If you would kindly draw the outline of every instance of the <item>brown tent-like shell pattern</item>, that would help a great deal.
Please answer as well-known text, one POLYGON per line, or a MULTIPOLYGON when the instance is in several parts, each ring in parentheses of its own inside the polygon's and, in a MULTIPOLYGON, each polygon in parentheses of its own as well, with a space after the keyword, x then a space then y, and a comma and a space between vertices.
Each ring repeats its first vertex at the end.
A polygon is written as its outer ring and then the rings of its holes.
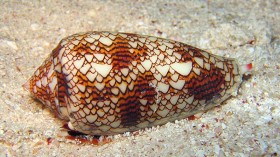
POLYGON ((72 129, 86 134, 97 135, 112 135, 154 126, 163 124, 191 116, 198 112, 204 111, 218 105, 236 93, 242 81, 242 74, 251 69, 238 66, 237 62, 233 59, 217 56, 186 44, 170 40, 149 36, 126 33, 100 32, 89 32, 72 35, 62 40, 40 67, 36 70, 34 74, 24 86, 28 90, 38 99, 56 113, 56 115, 62 119, 69 120, 68 126, 72 129))

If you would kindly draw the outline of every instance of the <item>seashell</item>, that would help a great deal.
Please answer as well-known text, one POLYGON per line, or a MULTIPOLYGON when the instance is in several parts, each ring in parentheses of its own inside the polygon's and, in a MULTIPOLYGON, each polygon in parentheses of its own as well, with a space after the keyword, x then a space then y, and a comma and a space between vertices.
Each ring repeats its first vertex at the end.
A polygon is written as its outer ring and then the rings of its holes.
POLYGON ((33 76, 22 86, 53 111, 60 118, 69 121, 68 125, 70 129, 87 134, 94 135, 111 135, 123 133, 163 124, 188 117, 202 111, 205 111, 220 104, 231 96, 235 96, 239 87, 242 82, 242 75, 252 69, 252 64, 243 65, 239 66, 237 62, 233 59, 218 56, 180 42, 149 36, 126 33, 100 32, 88 32, 73 35, 63 39, 44 62, 35 72, 33 76))

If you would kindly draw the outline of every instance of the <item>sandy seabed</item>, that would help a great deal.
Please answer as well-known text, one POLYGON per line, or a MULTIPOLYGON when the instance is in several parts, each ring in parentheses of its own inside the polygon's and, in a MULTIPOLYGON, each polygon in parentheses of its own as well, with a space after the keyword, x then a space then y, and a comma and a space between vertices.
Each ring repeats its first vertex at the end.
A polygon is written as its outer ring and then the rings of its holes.
POLYGON ((196 156, 200 157, 209 156, 279 156, 280 152, 280 24, 280 1, 276 0, 264 1, 260 0, 248 1, 236 0, 226 1, 194 0, 190 1, 138 0, 127 1, 123 0, 107 0, 61 1, 57 0, 39 1, 25 1, 4 0, 0 2, 0 104, 0 156, 152 156, 196 156), (64 134, 61 128, 64 122, 54 117, 52 113, 40 103, 31 98, 28 92, 23 90, 21 86, 33 73, 62 38, 75 33, 90 31, 104 31, 102 30, 136 33, 168 38, 186 43, 218 55, 235 58, 242 64, 253 62, 254 67, 251 78, 243 83, 239 91, 239 95, 229 100, 223 105, 215 108, 203 114, 198 120, 181 120, 161 126, 141 131, 136 135, 128 134, 115 136, 113 142, 98 146, 77 144, 68 140, 61 138, 64 134), (48 144, 47 140, 52 138, 52 142, 48 144))

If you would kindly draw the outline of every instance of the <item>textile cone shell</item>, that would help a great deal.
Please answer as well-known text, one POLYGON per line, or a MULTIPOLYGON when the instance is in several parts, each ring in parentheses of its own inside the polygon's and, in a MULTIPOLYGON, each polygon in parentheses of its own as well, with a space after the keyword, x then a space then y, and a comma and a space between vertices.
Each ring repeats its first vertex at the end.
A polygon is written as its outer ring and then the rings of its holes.
POLYGON ((69 120, 68 126, 72 129, 86 134, 97 135, 112 135, 154 126, 163 124, 188 117, 198 112, 204 111, 218 105, 236 93, 242 81, 242 74, 251 69, 248 65, 240 67, 234 59, 217 56, 186 44, 175 41, 159 38, 126 33, 98 32, 88 32, 70 36, 62 40, 45 61, 35 72, 34 74, 24 86, 30 93, 55 112, 60 118, 69 120))

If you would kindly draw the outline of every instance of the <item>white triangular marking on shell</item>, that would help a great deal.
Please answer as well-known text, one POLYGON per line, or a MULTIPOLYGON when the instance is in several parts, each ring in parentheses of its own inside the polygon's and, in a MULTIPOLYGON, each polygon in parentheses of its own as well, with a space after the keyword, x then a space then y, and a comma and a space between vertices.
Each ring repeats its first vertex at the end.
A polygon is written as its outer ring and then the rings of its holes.
POLYGON ((205 58, 209 59, 209 54, 206 52, 201 52, 201 53, 205 58))
POLYGON ((174 82, 178 82, 177 81, 179 77, 179 74, 175 73, 177 74, 172 75, 171 78, 174 82))
POLYGON ((204 105, 205 105, 206 100, 201 100, 200 99, 199 104, 204 105))
POLYGON ((68 81, 72 80, 73 76, 74 75, 70 73, 70 74, 66 76, 66 80, 68 81))
POLYGON ((87 108, 83 108, 84 111, 86 115, 90 114, 90 110, 87 108))
POLYGON ((163 42, 163 44, 172 49, 174 46, 172 43, 167 42, 163 42))
POLYGON ((100 35, 94 34, 89 36, 97 40, 100 38, 100 35))
POLYGON ((47 75, 48 79, 49 78, 53 75, 54 71, 54 65, 52 63, 49 71, 47 75))
POLYGON ((116 74, 115 79, 119 84, 122 80, 121 77, 117 75, 116 74))
POLYGON ((182 90, 185 84, 185 80, 178 80, 177 82, 171 81, 169 82, 172 87, 179 90, 182 90))
POLYGON ((70 44, 69 46, 68 44, 69 49, 72 50, 73 49, 75 45, 74 44, 70 44))
POLYGON ((108 36, 108 37, 113 40, 115 40, 116 36, 111 34, 108 36))
POLYGON ((159 81, 162 79, 162 75, 160 74, 153 74, 155 78, 159 81))
POLYGON ((95 83, 95 87, 100 91, 104 88, 105 84, 103 83, 97 83, 99 82, 95 83))
MULTIPOLYGON (((112 49, 110 47, 105 47, 106 51, 108 52, 112 49)), ((99 51, 98 49, 97 51, 99 51)))
POLYGON ((97 75, 96 79, 98 82, 102 82, 103 81, 103 77, 101 75, 97 75))
POLYGON ((161 52, 157 49, 154 50, 154 51, 156 55, 159 55, 160 53, 161 52))
POLYGON ((36 81, 36 86, 40 88, 41 88, 41 80, 37 80, 39 81, 36 81))
POLYGON ((223 69, 223 62, 218 62, 215 64, 218 68, 223 69))
POLYGON ((171 63, 171 61, 167 58, 166 58, 163 60, 167 63, 166 64, 170 65, 171 63))
POLYGON ((175 105, 177 103, 179 96, 180 95, 176 95, 172 96, 170 100, 171 104, 175 105))
POLYGON ((153 50, 154 49, 152 45, 148 44, 145 45, 149 48, 147 49, 153 50))
POLYGON ((112 86, 114 86, 116 82, 116 81, 117 80, 113 79, 108 83, 112 86))
POLYGON ((97 118, 97 114, 91 114, 87 116, 86 117, 87 121, 90 123, 91 123, 95 122, 97 118))
POLYGON ((156 104, 152 104, 154 105, 150 105, 151 110, 155 113, 157 111, 158 107, 158 105, 156 104))
POLYGON ((160 89, 158 90, 164 92, 162 93, 167 93, 167 92, 169 89, 169 85, 167 84, 161 83, 163 82, 158 82, 157 88, 160 89))
POLYGON ((173 69, 180 74, 184 76, 187 76, 190 72, 192 69, 192 62, 186 62, 184 63, 175 63, 171 64, 172 69, 173 69))
POLYGON ((81 92, 85 92, 86 87, 85 86, 81 84, 77 84, 77 86, 81 92))
POLYGON ((129 73, 130 77, 135 81, 137 78, 137 76, 133 73, 129 73))
POLYGON ((88 62, 92 62, 93 55, 91 54, 85 54, 85 57, 88 62))
POLYGON ((178 108, 181 109, 185 108, 186 106, 186 102, 182 102, 182 103, 177 105, 178 108))
POLYGON ((141 104, 145 106, 147 104, 147 100, 145 99, 141 99, 139 100, 141 104))
POLYGON ((129 84, 128 88, 132 91, 134 87, 134 83, 133 82, 129 84))
MULTIPOLYGON (((74 93, 78 93, 79 91, 78 87, 76 85, 73 89, 74 93)), ((68 84, 68 85, 71 89, 73 87, 68 84)))
POLYGON ((42 80, 42 84, 45 88, 47 84, 48 84, 47 79, 47 77, 44 77, 40 80, 42 80))
POLYGON ((114 95, 118 95, 119 93, 119 89, 117 88, 112 88, 111 91, 114 95))
POLYGON ((209 71, 210 69, 210 64, 209 63, 205 63, 204 65, 207 70, 209 71))
POLYGON ((120 36, 124 38, 127 38, 127 35, 122 33, 119 33, 120 36))
POLYGON ((194 57, 194 59, 199 66, 203 68, 203 59, 198 57, 194 57))
POLYGON ((69 60, 67 57, 63 57, 61 60, 61 64, 63 65, 67 63, 69 60))
POLYGON ((182 56, 182 55, 178 53, 174 53, 173 55, 180 60, 182 56))
POLYGON ((137 62, 138 61, 133 61, 130 63, 134 66, 136 66, 137 62))
POLYGON ((166 45, 160 45, 159 48, 161 51, 165 51, 166 49, 166 45))
POLYGON ((130 44, 132 48, 136 48, 137 46, 137 42, 133 42, 129 41, 128 44, 129 42, 129 46, 130 44))
POLYGON ((110 38, 106 37, 101 37, 99 40, 101 43, 107 46, 110 46, 112 43, 113 42, 110 38))
POLYGON ((91 45, 90 48, 90 49, 95 50, 96 48, 96 46, 95 45, 91 45))
POLYGON ((153 66, 150 70, 150 72, 155 73, 155 69, 156 70, 153 66))
POLYGON ((49 83, 50 90, 53 92, 57 84, 57 77, 53 77, 52 81, 49 83))
POLYGON ((166 117, 166 116, 169 112, 169 110, 167 109, 163 109, 165 110, 159 110, 158 109, 157 114, 162 117, 166 117))
POLYGON ((115 121, 115 118, 117 118, 113 115, 111 115, 106 118, 111 122, 115 121))
POLYGON ((170 65, 169 67, 169 65, 165 65, 163 66, 160 65, 156 66, 156 68, 163 76, 167 76, 166 75, 169 70, 170 65))
POLYGON ((138 63, 137 68, 141 73, 144 73, 145 71, 146 70, 142 67, 144 66, 142 66, 139 64, 138 63))
POLYGON ((217 60, 224 61, 224 58, 220 56, 215 55, 215 57, 217 60))
POLYGON ((230 80, 230 73, 226 73, 225 80, 225 81, 229 82, 230 80))
POLYGON ((79 40, 75 40, 71 42, 75 45, 78 45, 80 41, 79 40))
POLYGON ((173 53, 173 49, 169 49, 165 51, 167 52, 166 53, 170 55, 174 54, 173 53))
POLYGON ((195 67, 193 67, 193 71, 198 75, 200 75, 200 69, 195 67))
POLYGON ((161 54, 157 57, 161 60, 163 60, 164 59, 164 55, 162 54, 161 54))
POLYGON ((129 71, 129 69, 127 68, 123 68, 122 70, 121 68, 121 73, 125 76, 127 76, 129 71))
POLYGON ((105 113, 103 110, 104 109, 101 109, 97 110, 97 113, 99 117, 103 117, 105 113))
POLYGON ((173 63, 175 62, 176 58, 177 57, 172 56, 168 56, 169 60, 173 63))
POLYGON ((81 69, 80 67, 80 72, 85 75, 87 73, 91 66, 89 65, 91 64, 85 64, 81 69))
POLYGON ((147 70, 145 71, 149 71, 151 67, 152 63, 150 60, 146 60, 142 62, 141 61, 142 66, 147 70))
POLYGON ((192 95, 192 96, 186 99, 186 101, 188 104, 192 104, 194 99, 194 95, 192 95))
POLYGON ((108 32, 102 32, 102 35, 107 36, 109 36, 110 33, 108 32))
POLYGON ((79 60, 74 61, 74 64, 77 69, 80 69, 82 66, 85 60, 85 58, 82 58, 79 60))
POLYGON ((76 77, 75 76, 72 80, 76 83, 78 82, 78 78, 76 77))
POLYGON ((129 49, 129 52, 133 54, 134 53, 134 49, 129 49))
POLYGON ((57 64, 54 69, 56 71, 59 73, 61 73, 61 64, 57 64))
MULTIPOLYGON (((115 121, 109 125, 112 127, 115 128, 118 128, 121 123, 121 121, 119 119, 118 121, 115 121)), ((121 133, 122 132, 123 132, 121 128, 119 128, 121 133)), ((115 130, 117 129, 113 129, 115 130)))
POLYGON ((143 43, 145 43, 146 39, 147 38, 139 38, 138 40, 143 43))
POLYGON ((93 68, 94 67, 95 70, 104 77, 108 77, 107 76, 110 72, 112 68, 112 65, 105 64, 101 64, 93 63, 91 64, 93 68))
POLYGON ((156 37, 150 36, 149 35, 148 39, 153 42, 154 42, 158 39, 156 37))
POLYGON ((141 47, 145 46, 144 45, 143 43, 138 41, 137 44, 141 47))
POLYGON ((92 54, 96 57, 94 58, 97 58, 97 60, 102 61, 103 61, 103 60, 105 56, 104 54, 92 54))
POLYGON ((127 83, 126 82, 122 82, 118 87, 122 93, 126 93, 125 92, 127 88, 127 83))
POLYGON ((86 74, 86 76, 90 82, 93 82, 95 80, 97 73, 95 73, 97 72, 93 73, 90 72, 86 74))
POLYGON ((71 70, 73 71, 69 71, 74 75, 76 75, 78 71, 76 68, 74 69, 71 70))
POLYGON ((157 59, 157 55, 152 55, 154 56, 150 57, 151 62, 154 63, 155 63, 157 59))
POLYGON ((210 60, 210 62, 214 63, 215 65, 216 61, 215 59, 212 55, 209 60, 210 60))
MULTIPOLYGON (((171 96, 171 94, 167 94, 166 96, 165 94, 165 99, 170 100, 171 96)), ((167 103, 162 103, 165 104, 167 103)))
POLYGON ((110 97, 111 100, 115 105, 118 101, 118 97, 110 97))
POLYGON ((86 41, 90 43, 92 43, 96 40, 90 37, 89 38, 85 38, 86 41))

